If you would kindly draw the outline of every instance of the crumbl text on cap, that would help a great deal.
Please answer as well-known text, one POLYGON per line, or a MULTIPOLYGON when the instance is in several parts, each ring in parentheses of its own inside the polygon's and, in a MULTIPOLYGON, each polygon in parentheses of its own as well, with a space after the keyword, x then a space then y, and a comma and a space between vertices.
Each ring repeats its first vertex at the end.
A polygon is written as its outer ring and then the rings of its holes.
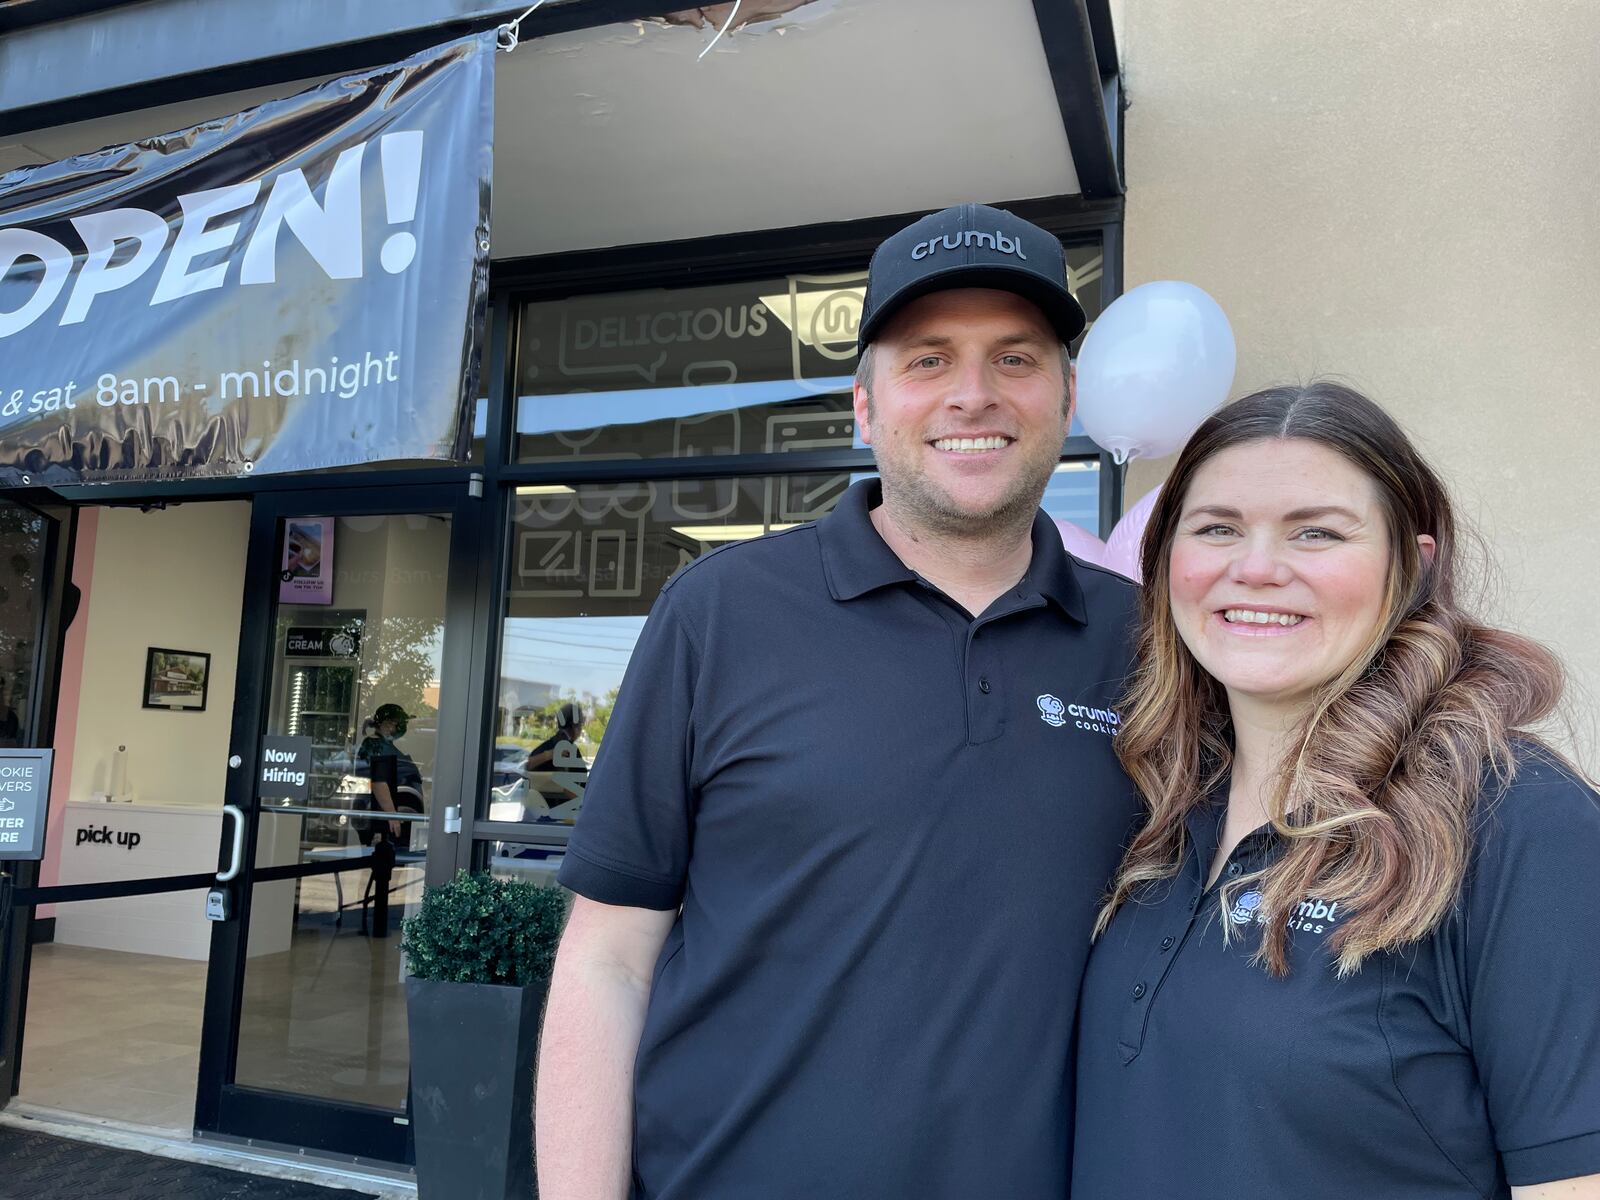
POLYGON ((1000 253, 1014 255, 1026 262, 1027 258, 1018 239, 1010 237, 999 231, 989 233, 970 230, 954 234, 948 234, 918 243, 911 251, 911 259, 920 260, 931 256, 941 249, 957 250, 965 246, 977 245, 1000 253))

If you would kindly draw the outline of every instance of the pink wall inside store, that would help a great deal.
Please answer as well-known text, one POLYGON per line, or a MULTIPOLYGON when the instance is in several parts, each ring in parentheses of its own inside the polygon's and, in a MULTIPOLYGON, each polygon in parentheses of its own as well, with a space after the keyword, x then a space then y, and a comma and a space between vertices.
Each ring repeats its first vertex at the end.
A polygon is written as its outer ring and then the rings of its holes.
MULTIPOLYGON (((78 510, 71 580, 81 593, 78 611, 64 638, 58 691, 50 806, 46 830, 45 853, 41 865, 41 885, 50 886, 59 882, 66 805, 69 800, 88 622, 89 601, 94 564, 96 537, 100 512, 99 508, 85 507, 78 510)), ((38 918, 54 917, 55 905, 42 905, 35 911, 38 918)))

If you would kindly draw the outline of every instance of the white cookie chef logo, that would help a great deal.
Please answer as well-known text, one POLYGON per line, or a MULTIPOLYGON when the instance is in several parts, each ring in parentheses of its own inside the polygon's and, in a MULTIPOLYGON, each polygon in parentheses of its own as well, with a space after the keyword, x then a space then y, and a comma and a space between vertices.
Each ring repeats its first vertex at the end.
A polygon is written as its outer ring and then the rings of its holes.
POLYGON ((1046 693, 1037 697, 1036 702, 1043 722, 1058 728, 1071 724, 1078 729, 1113 737, 1119 731, 1122 718, 1116 710, 1077 704, 1068 705, 1054 695, 1046 693))
POLYGON ((1265 924, 1265 915, 1261 907, 1264 895, 1258 890, 1252 889, 1237 895, 1228 917, 1234 925, 1243 926, 1254 923, 1265 924))
POLYGON ((1045 723, 1058 728, 1064 726, 1066 722, 1063 716, 1066 707, 1062 701, 1049 693, 1038 696, 1036 702, 1041 714, 1041 718, 1045 723))

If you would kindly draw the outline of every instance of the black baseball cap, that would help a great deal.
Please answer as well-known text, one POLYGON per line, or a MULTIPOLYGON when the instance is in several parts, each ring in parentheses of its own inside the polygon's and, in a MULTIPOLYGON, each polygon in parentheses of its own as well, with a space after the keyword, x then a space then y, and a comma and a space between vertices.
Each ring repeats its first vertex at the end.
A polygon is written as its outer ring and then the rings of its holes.
POLYGON ((989 288, 1016 293, 1039 307, 1066 345, 1076 338, 1086 325, 1086 316, 1068 286, 1065 253, 1060 241, 1042 228, 1004 211, 970 202, 926 216, 882 242, 871 260, 858 337, 858 350, 866 347, 881 331, 886 322, 909 302, 936 291, 957 288, 989 288))

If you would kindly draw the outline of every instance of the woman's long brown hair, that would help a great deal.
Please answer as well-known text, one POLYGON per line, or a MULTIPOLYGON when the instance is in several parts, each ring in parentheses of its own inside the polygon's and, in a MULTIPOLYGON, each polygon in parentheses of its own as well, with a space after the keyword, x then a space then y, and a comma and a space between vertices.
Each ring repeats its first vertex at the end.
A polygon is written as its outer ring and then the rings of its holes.
POLYGON ((1513 740, 1554 710, 1562 693, 1563 671, 1552 653, 1525 637, 1486 625, 1462 611, 1457 600, 1458 529, 1447 491, 1396 423, 1373 402, 1346 386, 1323 382, 1260 391, 1224 408, 1202 425, 1180 455, 1149 519, 1142 547, 1143 591, 1136 671, 1117 741, 1118 754, 1149 808, 1149 818, 1130 845, 1096 928, 1099 935, 1118 908, 1147 884, 1176 875, 1186 854, 1184 817, 1214 790, 1231 769, 1232 731, 1224 690, 1193 659, 1173 622, 1169 598, 1171 551, 1186 493, 1198 468, 1226 448, 1261 440, 1303 438, 1338 452, 1370 478, 1381 501, 1391 545, 1383 620, 1369 645, 1342 674, 1321 687, 1279 771, 1269 809, 1287 848, 1269 867, 1223 885, 1222 907, 1246 884, 1260 891, 1266 923, 1256 959, 1276 975, 1287 974, 1288 921, 1298 903, 1312 896, 1341 904, 1350 914, 1330 936, 1341 975, 1356 970, 1368 955, 1414 942, 1434 930, 1455 902, 1470 854, 1474 813, 1485 782, 1508 783, 1515 769, 1513 740), (1435 539, 1431 562, 1418 547, 1421 533, 1435 539))

